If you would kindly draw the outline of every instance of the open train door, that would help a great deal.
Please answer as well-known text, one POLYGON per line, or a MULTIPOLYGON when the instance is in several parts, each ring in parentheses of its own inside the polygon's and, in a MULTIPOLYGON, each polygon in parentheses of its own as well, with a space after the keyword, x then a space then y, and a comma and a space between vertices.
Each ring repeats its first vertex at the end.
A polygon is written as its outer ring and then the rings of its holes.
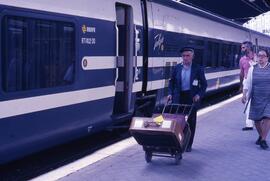
POLYGON ((116 3, 116 22, 115 26, 116 30, 116 43, 117 41, 116 49, 117 59, 116 76, 116 80, 115 84, 116 88, 116 93, 115 97, 113 119, 118 120, 124 120, 132 116, 134 110, 135 96, 132 90, 134 81, 135 71, 133 65, 135 56, 135 29, 132 6, 125 4, 120 3, 116 3))

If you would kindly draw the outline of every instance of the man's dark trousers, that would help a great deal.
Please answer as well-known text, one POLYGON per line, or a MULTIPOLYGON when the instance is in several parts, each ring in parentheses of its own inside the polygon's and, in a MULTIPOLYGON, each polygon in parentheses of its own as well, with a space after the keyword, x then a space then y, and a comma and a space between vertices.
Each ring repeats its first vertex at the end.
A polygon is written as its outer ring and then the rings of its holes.
MULTIPOLYGON (((192 147, 193 142, 195 133, 196 125, 197 114, 197 110, 196 106, 193 106, 193 109, 191 113, 188 118, 187 122, 188 122, 190 127, 191 133, 190 141, 189 142, 188 147, 192 147)), ((191 105, 193 102, 193 98, 190 91, 189 90, 187 91, 181 91, 180 94, 180 104, 187 104, 191 105)))

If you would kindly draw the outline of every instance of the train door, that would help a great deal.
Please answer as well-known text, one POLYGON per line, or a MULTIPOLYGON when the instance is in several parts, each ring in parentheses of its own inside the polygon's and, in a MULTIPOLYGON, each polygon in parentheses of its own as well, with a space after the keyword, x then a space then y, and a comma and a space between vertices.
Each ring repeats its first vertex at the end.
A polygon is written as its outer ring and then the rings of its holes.
POLYGON ((116 3, 116 22, 115 26, 116 30, 116 40, 117 44, 116 49, 117 56, 116 79, 116 92, 114 106, 114 113, 115 119, 122 119, 118 117, 122 117, 129 116, 133 113, 134 109, 134 102, 135 97, 132 91, 135 73, 133 66, 135 52, 134 48, 135 42, 135 31, 134 33, 135 27, 133 17, 133 8, 127 4, 116 3))

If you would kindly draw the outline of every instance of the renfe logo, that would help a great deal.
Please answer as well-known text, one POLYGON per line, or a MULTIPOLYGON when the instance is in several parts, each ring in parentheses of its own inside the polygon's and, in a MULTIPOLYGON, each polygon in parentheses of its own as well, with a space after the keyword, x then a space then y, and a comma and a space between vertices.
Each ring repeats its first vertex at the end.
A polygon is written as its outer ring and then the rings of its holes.
POLYGON ((84 34, 87 33, 95 33, 96 31, 96 27, 87 27, 86 25, 82 25, 82 31, 84 34))
POLYGON ((155 42, 154 45, 154 49, 155 51, 157 47, 159 51, 160 50, 163 51, 164 49, 164 44, 163 46, 164 40, 164 38, 162 34, 161 33, 157 35, 154 37, 155 42))
POLYGON ((87 30, 87 29, 86 25, 83 25, 82 28, 82 32, 85 34, 87 30))

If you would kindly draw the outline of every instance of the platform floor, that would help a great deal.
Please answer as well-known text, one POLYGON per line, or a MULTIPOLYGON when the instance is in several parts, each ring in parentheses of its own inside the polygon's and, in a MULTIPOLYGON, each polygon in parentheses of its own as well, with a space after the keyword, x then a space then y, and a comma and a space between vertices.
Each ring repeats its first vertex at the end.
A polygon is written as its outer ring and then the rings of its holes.
POLYGON ((129 147, 124 150, 109 156, 73 173, 66 176, 59 180, 63 181, 93 180, 98 181, 160 181, 170 180, 171 181, 186 181, 190 180, 203 181, 256 181, 258 180, 263 181, 270 180, 270 151, 263 150, 255 144, 257 137, 257 133, 255 130, 251 131, 242 131, 245 117, 243 113, 244 106, 241 103, 239 98, 214 110, 199 115, 196 134, 192 152, 184 154, 179 165, 174 165, 174 160, 169 158, 153 157, 153 161, 149 164, 145 162, 142 147, 134 143, 129 147))

